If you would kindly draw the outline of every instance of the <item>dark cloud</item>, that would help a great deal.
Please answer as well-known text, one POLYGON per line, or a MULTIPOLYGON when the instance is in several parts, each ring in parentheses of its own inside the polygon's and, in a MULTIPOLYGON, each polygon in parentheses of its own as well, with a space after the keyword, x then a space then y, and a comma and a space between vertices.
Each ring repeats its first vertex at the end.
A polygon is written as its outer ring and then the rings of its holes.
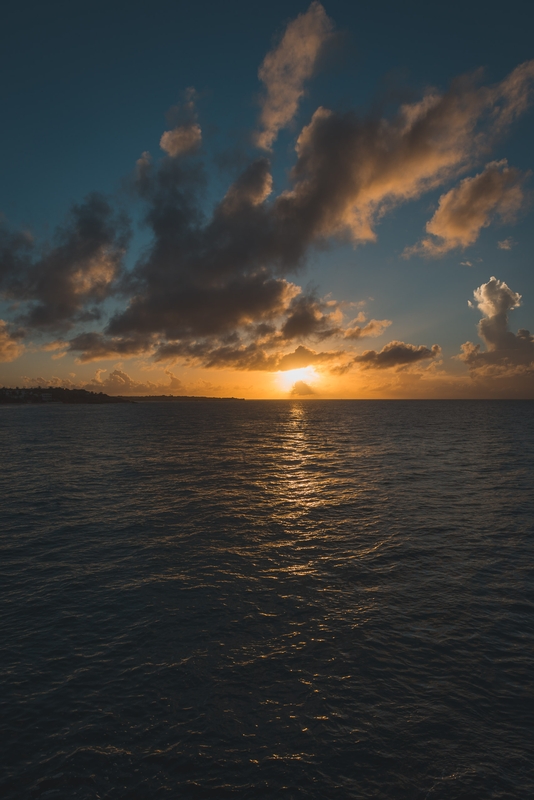
POLYGON ((487 349, 483 352, 480 345, 467 342, 462 345, 462 354, 458 357, 466 363, 472 372, 478 376, 487 376, 505 374, 529 374, 534 378, 534 338, 528 330, 521 329, 515 334, 509 330, 508 313, 521 305, 521 296, 509 288, 506 283, 492 276, 489 281, 475 290, 474 295, 477 307, 484 315, 478 325, 478 332, 487 349))
POLYGON ((84 362, 121 357, 129 357, 147 352, 151 347, 151 342, 149 338, 140 336, 129 338, 117 338, 107 337, 97 332, 88 332, 79 335, 71 339, 68 344, 68 351, 78 354, 78 361, 84 362))
MULTIPOLYGON (((317 298, 302 294, 286 277, 301 266, 311 246, 332 236, 348 235, 357 242, 375 239, 374 221, 393 204, 412 199, 463 169, 488 148, 493 140, 527 106, 534 72, 534 62, 528 62, 494 87, 479 87, 473 78, 458 79, 445 95, 430 90, 420 102, 403 105, 396 117, 360 119, 353 114, 340 115, 320 108, 297 140, 297 162, 291 174, 292 187, 271 201, 272 182, 268 159, 256 159, 237 179, 207 221, 200 211, 204 177, 199 166, 165 158, 156 168, 145 156, 138 166, 137 190, 147 205, 146 221, 153 233, 153 243, 130 277, 131 303, 111 319, 105 334, 114 338, 156 337, 162 344, 156 353, 213 352, 209 364, 225 353, 243 353, 254 362, 273 361, 254 337, 258 323, 276 327, 271 346, 282 340, 322 338, 344 333, 338 314, 317 298), (224 339, 238 332, 240 344, 237 350, 224 339)), ((348 340, 382 333, 389 320, 371 320, 367 325, 349 328, 345 333, 348 340)))
POLYGON ((19 294, 24 292, 25 278, 31 263, 31 256, 34 245, 33 238, 29 232, 17 232, 9 230, 4 221, 0 219, 0 291, 4 297, 15 297, 19 294))
MULTIPOLYGON (((339 357, 341 353, 317 353, 303 346, 290 353, 283 352, 292 342, 322 340, 335 335, 348 341, 381 334, 390 320, 374 320, 344 329, 339 304, 300 291, 291 278, 304 264, 311 247, 325 245, 331 237, 348 237, 357 243, 374 240, 377 221, 392 206, 414 198, 458 174, 476 162, 530 101, 534 62, 524 63, 497 85, 481 88, 474 77, 457 80, 445 94, 430 89, 419 102, 403 105, 393 117, 341 115, 320 107, 298 138, 289 188, 273 199, 270 163, 263 157, 252 162, 235 181, 210 215, 206 215, 206 176, 199 161, 186 155, 200 142, 192 89, 162 141, 168 155, 155 164, 145 152, 137 163, 134 190, 143 207, 151 242, 132 270, 126 273, 121 266, 127 239, 127 224, 100 195, 92 195, 72 210, 68 224, 58 231, 54 245, 37 257, 28 235, 6 233, 0 243, 0 271, 3 295, 19 304, 18 314, 25 325, 45 331, 60 331, 98 319, 103 302, 113 294, 128 296, 128 304, 117 309, 106 326, 74 335, 68 347, 84 361, 149 353, 159 360, 181 359, 206 366, 230 366, 240 369, 286 369, 284 359, 301 366, 339 357)), ((295 111, 304 86, 332 26, 318 2, 289 26, 279 46, 264 63, 262 74, 267 92, 261 124, 262 146, 268 148, 295 111), (291 81, 283 85, 284 64, 291 66, 291 81)), ((357 363, 378 367, 411 363, 432 356, 427 349, 393 342, 381 351, 365 352, 357 363)))
POLYGON ((99 318, 98 305, 115 291, 129 234, 127 221, 123 216, 115 214, 108 202, 101 195, 93 194, 71 209, 66 225, 57 230, 54 245, 45 249, 36 257, 34 243, 28 235, 3 233, 0 249, 0 275, 2 279, 1 289, 4 297, 22 304, 23 311, 19 313, 19 319, 29 327, 46 331, 68 330, 76 323, 99 318))
POLYGON ((167 361, 179 358, 188 359, 209 368, 229 368, 252 371, 285 371, 337 360, 343 354, 338 351, 317 352, 301 345, 292 352, 287 353, 279 351, 271 352, 254 341, 246 345, 225 345, 209 349, 209 345, 195 344, 191 345, 173 344, 161 345, 154 358, 158 361, 167 361))
POLYGON ((403 367, 437 357, 441 352, 441 348, 437 345, 433 345, 431 349, 422 345, 418 346, 398 341, 392 341, 384 346, 381 351, 368 350, 354 359, 354 363, 361 365, 364 369, 385 369, 397 367, 403 367))
MULTIPOLYGON (((370 319, 363 327, 359 325, 347 328, 344 332, 344 339, 357 340, 363 338, 378 337, 382 335, 386 328, 392 324, 392 321, 386 319, 382 320, 370 319)), ((365 321, 365 315, 359 315, 364 319, 356 318, 360 321, 365 321)))
POLYGON ((0 320, 0 362, 11 362, 20 356, 24 351, 24 346, 21 342, 25 332, 21 329, 15 329, 3 320, 0 320))
POLYGON ((293 386, 291 390, 291 396, 310 396, 316 394, 315 390, 304 381, 301 380, 296 382, 293 386))
POLYGON ((323 301, 312 295, 301 295, 293 299, 286 311, 287 317, 280 331, 283 338, 288 340, 292 339, 313 337, 322 340, 341 333, 340 321, 342 316, 339 312, 339 304, 331 301, 323 301))
POLYGON ((475 77, 458 79, 444 95, 430 89, 420 102, 403 105, 397 115, 391 119, 376 117, 361 119, 351 113, 340 115, 323 108, 316 110, 311 122, 300 134, 297 144, 298 159, 293 171, 294 189, 279 196, 276 212, 305 237, 313 230, 313 236, 349 235, 355 242, 375 240, 374 226, 378 218, 392 206, 418 196, 453 176, 484 154, 515 117, 524 111, 530 101, 534 76, 534 60, 520 66, 500 83, 490 87, 478 87, 475 77))

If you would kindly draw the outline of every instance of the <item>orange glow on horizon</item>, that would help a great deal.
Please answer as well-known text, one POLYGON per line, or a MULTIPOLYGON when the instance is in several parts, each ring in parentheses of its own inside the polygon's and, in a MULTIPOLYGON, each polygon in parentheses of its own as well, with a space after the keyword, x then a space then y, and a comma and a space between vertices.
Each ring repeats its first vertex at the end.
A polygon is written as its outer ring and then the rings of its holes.
POLYGON ((276 386, 283 391, 288 392, 291 390, 295 383, 302 381, 314 389, 317 383, 321 378, 313 366, 306 367, 283 371, 276 373, 276 386))

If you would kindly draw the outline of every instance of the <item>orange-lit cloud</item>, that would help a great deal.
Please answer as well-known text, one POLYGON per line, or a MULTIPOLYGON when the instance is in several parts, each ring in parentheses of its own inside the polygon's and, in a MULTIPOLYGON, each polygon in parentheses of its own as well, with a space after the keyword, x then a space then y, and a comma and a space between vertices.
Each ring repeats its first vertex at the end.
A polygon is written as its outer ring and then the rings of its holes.
MULTIPOLYGON (((461 172, 490 150, 496 139, 530 103, 534 78, 534 60, 517 67, 505 80, 493 86, 478 86, 474 76, 456 80, 444 95, 430 89, 420 102, 404 105, 393 119, 373 117, 361 120, 351 113, 341 115, 320 107, 297 140, 298 161, 293 170, 295 187, 278 197, 276 209, 281 220, 305 223, 311 226, 316 237, 347 233, 356 242, 375 241, 375 224, 391 207, 415 198, 461 172)), ((507 179, 517 174, 509 170, 507 179)))
MULTIPOLYGON (((392 321, 386 319, 382 320, 370 319, 363 327, 360 325, 349 326, 344 332, 344 339, 357 340, 362 338, 375 337, 381 336, 386 329, 392 324, 392 321)), ((354 322, 365 322, 365 315, 360 313, 354 322)))
MULTIPOLYGON (((418 101, 401 105, 395 113, 374 111, 366 116, 319 107, 297 137, 295 164, 288 177, 288 188, 274 196, 271 166, 267 158, 257 158, 244 168, 215 205, 207 207, 205 192, 206 173, 199 159, 187 159, 202 142, 193 89, 187 91, 185 104, 174 109, 160 143, 166 155, 153 161, 146 151, 139 159, 130 183, 150 239, 132 266, 124 266, 129 237, 127 220, 99 195, 92 195, 72 208, 67 223, 59 228, 52 243, 39 247, 26 235, 0 231, 0 290, 16 321, 54 338, 72 330, 67 348, 52 350, 59 357, 68 352, 81 362, 147 356, 157 364, 182 364, 195 367, 264 372, 305 368, 321 363, 339 377, 357 368, 358 379, 372 384, 399 370, 418 374, 436 362, 440 349, 396 341, 354 356, 359 340, 383 335, 392 320, 367 318, 362 314, 346 325, 343 314, 347 303, 318 296, 292 282, 311 254, 335 241, 359 244, 376 240, 379 222, 393 207, 463 178, 442 195, 437 211, 427 225, 427 236, 411 251, 437 255, 472 244, 494 217, 510 221, 523 204, 522 176, 503 161, 489 163, 480 174, 466 178, 467 171, 486 162, 494 145, 532 100, 534 60, 521 65, 497 85, 481 86, 481 73, 457 79, 445 93, 429 88, 418 101)), ((332 35, 332 24, 319 1, 289 24, 279 44, 266 56, 259 73, 265 87, 257 144, 270 151, 280 130, 294 120, 304 89, 332 35)), ((491 343, 498 315, 489 315, 479 326, 488 347, 486 354, 467 342, 464 359, 472 369, 501 348, 491 343)), ((113 372, 115 384, 126 379, 113 372)), ((520 331, 513 341, 528 339, 520 331)))
POLYGON ((46 331, 67 331, 77 323, 100 318, 99 305, 116 290, 122 272, 123 260, 129 238, 129 224, 122 214, 114 212, 110 204, 99 194, 90 194, 83 202, 72 207, 65 225, 57 229, 54 245, 47 247, 36 257, 35 244, 31 238, 23 235, 13 235, 5 230, 0 231, 0 291, 6 299, 23 304, 24 311, 19 312, 19 319, 30 328, 46 331))
POLYGON ((164 132, 160 140, 160 146, 169 156, 174 158, 193 151, 199 147, 202 140, 202 135, 200 126, 196 123, 192 123, 179 126, 171 130, 164 132))
POLYGON ((264 157, 251 163, 228 190, 221 204, 221 211, 225 214, 234 215, 248 206, 257 206, 265 201, 272 191, 272 179, 269 161, 264 157))
MULTIPOLYGON (((426 224, 426 230, 430 235, 418 244, 405 250, 405 256, 416 254, 430 256, 440 256, 456 248, 465 249, 476 241, 482 228, 488 227, 493 218, 498 215, 505 222, 513 222, 524 201, 524 195, 521 185, 523 177, 519 171, 508 167, 506 160, 489 163, 483 172, 471 178, 466 178, 440 198, 438 208, 430 221, 426 224)), ((498 244, 503 249, 509 249, 511 239, 498 244)))
POLYGON ((0 362, 10 362, 15 360, 24 352, 25 348, 21 341, 24 331, 11 330, 9 324, 3 320, 0 320, 0 362))
POLYGON ((298 109, 299 102, 303 95, 305 83, 314 74, 319 57, 332 32, 333 25, 320 2, 314 1, 310 6, 307 12, 300 14, 296 19, 289 23, 281 40, 277 47, 266 55, 258 74, 265 87, 265 91, 260 118, 260 130, 256 135, 256 143, 260 147, 269 151, 280 130, 287 126, 294 117, 298 109))

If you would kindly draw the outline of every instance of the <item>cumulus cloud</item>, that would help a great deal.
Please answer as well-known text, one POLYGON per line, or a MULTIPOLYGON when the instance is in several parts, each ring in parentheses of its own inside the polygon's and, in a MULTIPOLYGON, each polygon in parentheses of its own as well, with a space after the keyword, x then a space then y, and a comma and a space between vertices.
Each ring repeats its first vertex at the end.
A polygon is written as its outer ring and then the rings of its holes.
POLYGON ((426 360, 432 359, 440 355, 442 349, 437 345, 433 345, 430 349, 423 345, 417 346, 399 341, 392 341, 384 346, 381 351, 369 350, 354 358, 354 363, 360 365, 365 369, 377 369, 402 368, 426 360))
POLYGON ((338 303, 319 299, 312 294, 304 294, 294 298, 288 306, 286 318, 280 330, 282 338, 289 340, 293 339, 313 337, 320 340, 328 338, 341 332, 340 326, 343 316, 338 303))
POLYGON ((486 376, 506 374, 529 374, 534 378, 534 338, 527 329, 520 329, 516 335, 509 330, 508 313, 521 305, 521 295, 515 292, 504 282, 492 276, 487 283, 483 284, 474 291, 475 304, 468 302, 471 307, 477 307, 483 315, 478 325, 478 333, 487 348, 483 351, 480 345, 468 341, 462 345, 462 352, 458 357, 478 376, 486 376))
POLYGON ((55 244, 36 253, 36 245, 27 234, 14 234, 4 230, 0 234, 0 291, 4 298, 16 302, 21 310, 17 316, 28 327, 48 331, 66 331, 76 323, 100 318, 99 304, 113 293, 116 288, 129 235, 127 220, 114 212, 110 205, 101 195, 91 194, 80 204, 73 205, 66 224, 56 231, 55 244))
POLYGON ((314 1, 306 12, 301 14, 288 25, 279 44, 267 54, 259 70, 259 77, 265 87, 260 118, 260 130, 256 136, 256 143, 263 149, 270 150, 279 130, 287 126, 294 117, 298 109, 299 102, 303 95, 305 83, 315 72, 318 60, 332 32, 333 24, 327 15, 321 3, 314 1))
POLYGON ((133 378, 118 365, 108 374, 106 369, 97 369, 93 378, 87 381, 73 380, 76 376, 72 373, 70 378, 63 378, 56 376, 48 379, 42 376, 32 377, 26 375, 23 379, 23 384, 28 387, 51 386, 73 389, 84 389, 95 392, 102 392, 107 394, 128 396, 135 395, 184 394, 184 387, 180 379, 170 370, 164 370, 168 380, 158 381, 139 381, 133 378))
POLYGON ((107 375, 105 370, 97 370, 94 378, 89 382, 84 384, 84 388, 93 391, 100 391, 113 395, 144 395, 184 393, 183 384, 170 370, 164 370, 170 381, 165 382, 137 381, 122 369, 116 368, 107 375))
MULTIPOLYGON (((275 363, 255 337, 261 325, 273 326, 272 344, 305 336, 320 338, 344 333, 337 311, 306 295, 284 276, 302 266, 311 246, 329 237, 349 235, 356 241, 375 239, 374 224, 390 206, 417 196, 459 171, 485 150, 529 101, 534 62, 528 62, 494 87, 479 87, 473 77, 456 81, 445 95, 430 90, 420 102, 404 105, 394 118, 363 118, 319 109, 297 140, 297 161, 291 175, 292 187, 271 200, 272 184, 269 162, 265 158, 256 160, 237 178, 207 221, 198 209, 205 178, 199 166, 168 158, 156 166, 145 159, 137 174, 137 190, 147 206, 146 221, 153 233, 153 242, 130 276, 131 303, 111 319, 104 335, 117 343, 145 340, 148 351, 158 339, 157 357, 210 353, 207 363, 220 363, 216 353, 254 364, 275 363)), ((380 334, 390 320, 377 320, 348 328, 347 340, 380 334)), ((515 173, 501 164, 488 170, 507 182, 515 173)))
POLYGON ((18 330, 13 331, 8 323, 0 319, 0 362, 11 362, 18 358, 24 351, 24 345, 20 342, 24 335, 24 331, 18 330))
MULTIPOLYGON (((375 240, 377 223, 388 210, 460 175, 486 157, 494 142, 531 101, 534 61, 521 65, 499 84, 481 87, 479 75, 456 80, 444 94, 430 88, 419 101, 402 105, 396 114, 361 116, 319 108, 301 132, 296 145, 296 161, 286 190, 274 196, 270 160, 258 157, 239 175, 211 211, 206 194, 207 177, 201 162, 175 156, 185 153, 181 133, 198 125, 192 92, 163 135, 167 156, 154 161, 145 152, 137 162, 132 188, 141 205, 150 240, 131 269, 122 268, 128 236, 126 221, 103 198, 95 194, 73 208, 70 219, 47 249, 39 250, 28 234, 4 232, 0 237, 0 292, 17 307, 12 314, 27 326, 56 335, 74 327, 68 349, 82 361, 148 355, 160 362, 184 361, 205 366, 277 371, 285 358, 304 364, 348 361, 351 356, 316 344, 334 336, 345 344, 384 333, 391 320, 355 320, 345 327, 340 304, 304 291, 293 281, 312 249, 325 247, 331 238, 351 239, 355 243, 375 240), (112 314, 106 324, 96 321, 106 309, 112 314), (104 305, 111 296, 128 301, 104 305)), ((307 79, 311 75, 333 28, 319 2, 289 25, 278 47, 267 56, 260 70, 266 89, 259 135, 263 148, 270 149, 279 130, 294 116, 307 79)), ((491 169, 504 181, 510 208, 512 189, 520 183, 505 183, 514 172, 502 164, 491 169)), ((362 364, 387 363, 387 346, 381 352, 369 351, 362 364)), ((432 352, 401 343, 389 343, 405 349, 406 363, 414 363, 413 352, 432 352)), ((501 198, 491 213, 504 213, 506 202, 501 198)))
MULTIPOLYGON (((494 217, 498 216, 505 222, 513 222, 524 201, 524 194, 521 185, 523 177, 519 171, 509 167, 506 160, 490 162, 481 173, 471 178, 466 178, 440 198, 437 210, 426 226, 426 232, 431 235, 418 244, 405 250, 405 256, 416 254, 436 257, 443 255, 453 249, 460 248, 464 249, 476 242, 482 228, 489 226, 494 217)), ((509 249, 509 239, 503 242, 503 249, 509 249)))
POLYGON ((304 381, 300 380, 300 381, 295 382, 290 392, 292 396, 310 396, 316 394, 315 390, 308 384, 304 381))

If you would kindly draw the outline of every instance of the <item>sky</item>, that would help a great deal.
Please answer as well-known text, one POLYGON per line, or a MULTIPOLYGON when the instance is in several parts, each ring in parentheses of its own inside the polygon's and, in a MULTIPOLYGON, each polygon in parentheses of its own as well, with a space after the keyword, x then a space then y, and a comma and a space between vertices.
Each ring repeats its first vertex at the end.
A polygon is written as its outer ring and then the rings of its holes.
POLYGON ((0 385, 81 387, 116 395, 164 394, 281 398, 534 398, 533 141, 534 74, 533 13, 527 2, 453 2, 437 7, 423 2, 275 2, 259 5, 239 0, 183 2, 27 2, 9 3, 0 33, 1 97, 4 119, 0 134, 0 385))

